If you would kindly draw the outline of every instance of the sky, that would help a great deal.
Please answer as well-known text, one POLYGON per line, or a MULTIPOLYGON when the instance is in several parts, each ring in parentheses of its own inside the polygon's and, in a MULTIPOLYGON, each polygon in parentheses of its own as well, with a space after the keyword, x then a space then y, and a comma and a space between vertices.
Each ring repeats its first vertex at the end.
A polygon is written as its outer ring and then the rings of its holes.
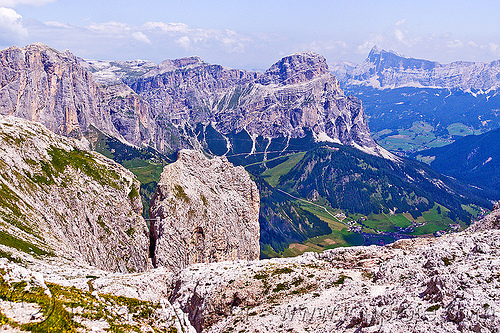
POLYGON ((447 63, 460 60, 486 62, 500 59, 500 1, 494 0, 435 0, 403 1, 381 0, 375 1, 357 0, 301 0, 185 0, 181 1, 129 0, 88 0, 84 1, 66 0, 0 0, 0 49, 15 45, 20 47, 35 42, 41 42, 61 51, 68 49, 76 55, 87 59, 118 60, 142 59, 157 62, 164 60, 196 55, 208 62, 234 68, 265 70, 282 57, 299 51, 313 51, 324 55, 329 63, 341 60, 361 63, 374 45, 409 56, 447 63))

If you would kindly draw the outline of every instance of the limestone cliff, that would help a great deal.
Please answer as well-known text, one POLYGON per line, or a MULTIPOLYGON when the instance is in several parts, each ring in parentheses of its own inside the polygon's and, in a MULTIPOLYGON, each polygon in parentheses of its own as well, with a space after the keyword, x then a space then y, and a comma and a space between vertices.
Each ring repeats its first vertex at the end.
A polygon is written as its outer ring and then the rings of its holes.
POLYGON ((257 260, 260 252, 259 243, 259 194, 256 186, 243 167, 235 167, 223 157, 206 158, 201 152, 190 150, 181 150, 175 163, 165 166, 150 208, 150 217, 160 219, 152 225, 152 249, 156 266, 164 266, 176 272, 190 264, 202 262, 215 262, 229 260, 257 260))
POLYGON ((154 118, 168 120, 178 128, 195 128, 197 124, 211 124, 221 134, 246 132, 253 138, 260 136, 268 139, 285 138, 301 138, 311 131, 317 141, 332 141, 357 147, 363 147, 372 154, 385 155, 371 138, 360 100, 350 96, 345 96, 334 76, 329 72, 325 57, 311 52, 302 52, 285 57, 273 65, 264 74, 231 69, 205 63, 199 58, 180 59, 163 64, 141 76, 133 76, 127 81, 131 88, 151 104, 154 111, 154 118))
POLYGON ((82 142, 56 135, 41 125, 12 116, 0 117, 0 244, 37 255, 50 254, 79 261, 107 270, 124 272, 145 270, 148 266, 148 232, 146 224, 141 215, 142 205, 138 192, 139 184, 133 174, 114 162, 97 153, 90 152, 82 142))
POLYGON ((0 115, 12 115, 41 123, 53 132, 67 136, 79 137, 85 132, 91 124, 108 133, 116 135, 118 134, 112 124, 109 112, 104 112, 99 99, 100 92, 98 87, 94 82, 91 74, 80 65, 78 59, 69 52, 59 52, 42 44, 33 44, 23 48, 13 47, 0 51, 0 115))
MULTIPOLYGON (((0 52, 0 114, 16 116, 41 123, 54 132, 65 136, 80 137, 88 132, 91 126, 137 146, 150 145, 165 153, 173 153, 184 148, 199 149, 208 147, 207 141, 219 139, 222 135, 230 148, 240 139, 232 136, 244 135, 251 146, 243 152, 250 155, 255 153, 255 141, 258 137, 268 140, 278 139, 286 150, 291 139, 303 138, 311 134, 316 141, 332 141, 360 148, 373 154, 391 157, 372 140, 360 100, 344 94, 334 76, 329 72, 325 57, 311 52, 296 53, 279 60, 264 73, 225 68, 219 65, 209 64, 197 57, 167 60, 157 65, 146 61, 85 61, 76 57, 68 51, 60 52, 38 43, 21 48, 13 46, 0 52), (208 131, 206 126, 213 126, 215 133, 208 131)), ((223 150, 213 153, 223 155, 223 150)))

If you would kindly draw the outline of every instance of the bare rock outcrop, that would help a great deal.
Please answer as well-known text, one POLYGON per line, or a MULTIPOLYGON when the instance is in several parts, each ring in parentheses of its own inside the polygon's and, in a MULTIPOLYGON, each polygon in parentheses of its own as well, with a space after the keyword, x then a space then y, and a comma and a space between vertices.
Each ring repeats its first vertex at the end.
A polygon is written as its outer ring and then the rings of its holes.
POLYGON ((160 220, 153 223, 151 232, 153 257, 157 266, 162 266, 177 271, 193 263, 233 260, 254 260, 259 258, 259 195, 257 187, 243 167, 235 167, 224 157, 207 158, 201 152, 190 150, 181 150, 175 163, 165 166, 150 208, 150 216, 160 220))
POLYGON ((41 123, 53 132, 66 136, 81 137, 91 124, 112 135, 119 135, 112 124, 109 112, 104 112, 104 108, 100 103, 100 93, 98 85, 93 81, 92 74, 81 66, 77 58, 69 52, 59 52, 43 44, 37 43, 21 48, 14 46, 0 52, 0 115, 12 115, 41 123))
POLYGON ((475 221, 467 230, 472 232, 484 230, 499 229, 500 229, 500 202, 497 202, 493 207, 492 212, 479 221, 475 221))
POLYGON ((146 270, 149 266, 148 251, 148 233, 147 226, 142 216, 142 205, 139 194, 139 183, 133 174, 120 165, 97 153, 89 151, 84 142, 60 136, 46 129, 42 125, 12 116, 0 116, 0 244, 25 252, 40 255, 50 254, 88 264, 105 270, 125 272, 146 270))
MULTIPOLYGON (((26 254, 16 256, 17 263, 0 258, 0 280, 3 290, 12 290, 22 281, 26 281, 25 296, 42 289, 58 290, 60 284, 68 290, 58 301, 64 304, 63 310, 77 306, 80 310, 70 317, 77 321, 81 317, 89 318, 81 329, 89 332, 98 308, 89 305, 106 303, 106 310, 117 311, 116 295, 137 298, 128 309, 133 316, 133 321, 129 320, 130 316, 105 316, 109 323, 121 321, 146 332, 152 326, 157 329, 195 333, 250 332, 402 332, 497 332, 500 325, 500 229, 467 231, 436 238, 420 238, 401 240, 386 246, 369 246, 338 248, 320 253, 306 253, 299 257, 252 261, 231 261, 193 264, 175 273, 164 267, 137 274, 113 274, 86 266, 79 266, 65 262, 47 262, 38 259, 25 263, 26 254), (68 298, 73 293, 85 297, 81 304, 68 298)), ((5 302, 5 292, 0 298, 0 310, 9 320, 8 325, 20 320, 10 311, 16 305, 11 298, 5 302)), ((34 307, 32 303, 25 305, 26 312, 34 307)))

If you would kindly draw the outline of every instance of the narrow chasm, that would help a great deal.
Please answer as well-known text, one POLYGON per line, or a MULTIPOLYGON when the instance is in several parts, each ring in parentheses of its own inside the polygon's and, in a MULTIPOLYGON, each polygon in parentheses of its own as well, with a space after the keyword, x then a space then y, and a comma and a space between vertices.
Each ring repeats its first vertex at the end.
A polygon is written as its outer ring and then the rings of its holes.
POLYGON ((158 230, 157 232, 158 226, 154 223, 158 220, 151 218, 149 220, 149 237, 150 241, 149 248, 149 256, 152 260, 152 264, 154 268, 157 268, 156 256, 155 255, 156 248, 156 244, 158 237, 158 230))

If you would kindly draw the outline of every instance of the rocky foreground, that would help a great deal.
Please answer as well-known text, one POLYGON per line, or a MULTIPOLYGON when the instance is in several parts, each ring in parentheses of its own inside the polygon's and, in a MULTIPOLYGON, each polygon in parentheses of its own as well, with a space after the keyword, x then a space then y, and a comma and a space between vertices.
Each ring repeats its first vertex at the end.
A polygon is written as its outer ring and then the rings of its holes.
POLYGON ((302 332, 498 332, 500 325, 500 230, 480 230, 499 223, 500 213, 498 208, 484 220, 476 223, 475 229, 434 239, 402 240, 387 246, 340 248, 319 253, 308 253, 296 258, 253 261, 239 261, 192 265, 176 274, 161 268, 138 274, 111 273, 62 261, 51 262, 43 258, 35 258, 23 253, 13 253, 10 260, 0 259, 2 322, 7 329, 23 323, 25 328, 51 324, 51 316, 57 316, 67 327, 85 331, 98 331, 118 327, 129 329, 135 327, 144 332, 162 329, 172 332, 302 332), (49 312, 46 301, 51 298, 58 309, 57 313, 49 312), (44 309, 33 321, 30 314, 44 309), (24 311, 20 310, 20 302, 24 302, 24 311))

